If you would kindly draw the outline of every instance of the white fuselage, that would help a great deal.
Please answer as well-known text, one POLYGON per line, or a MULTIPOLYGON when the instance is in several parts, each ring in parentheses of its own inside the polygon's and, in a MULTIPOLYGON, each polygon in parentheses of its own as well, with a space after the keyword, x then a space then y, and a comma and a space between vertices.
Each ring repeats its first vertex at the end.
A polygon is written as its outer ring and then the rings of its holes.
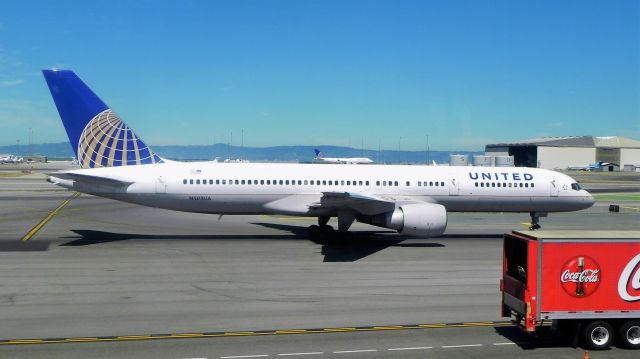
POLYGON ((373 162, 371 159, 367 158, 337 158, 319 157, 314 158, 318 161, 325 163, 344 164, 372 164, 373 162))
POLYGON ((470 167, 443 167, 412 165, 358 165, 186 162, 169 162, 156 164, 75 170, 68 172, 107 178, 132 183, 125 186, 115 186, 68 180, 59 180, 52 174, 53 181, 61 186, 82 192, 142 205, 181 211, 223 214, 282 214, 302 216, 336 216, 331 208, 313 206, 328 192, 337 193, 343 192, 378 197, 399 203, 415 201, 441 204, 450 212, 555 212, 581 210, 594 204, 592 196, 580 188, 571 177, 549 170, 530 168, 470 167))

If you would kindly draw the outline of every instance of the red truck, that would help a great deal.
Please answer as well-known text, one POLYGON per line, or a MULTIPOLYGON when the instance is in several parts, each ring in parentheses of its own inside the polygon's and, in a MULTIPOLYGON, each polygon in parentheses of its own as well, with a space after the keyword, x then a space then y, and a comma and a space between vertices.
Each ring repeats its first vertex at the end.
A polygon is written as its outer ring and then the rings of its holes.
POLYGON ((513 318, 515 323, 524 330, 531 333, 535 332, 542 326, 549 323, 561 334, 571 334, 582 340, 584 345, 592 349, 605 349, 611 346, 615 338, 623 348, 640 349, 640 231, 538 231, 524 232, 514 231, 504 235, 503 254, 503 275, 500 284, 502 295, 502 316, 513 318))

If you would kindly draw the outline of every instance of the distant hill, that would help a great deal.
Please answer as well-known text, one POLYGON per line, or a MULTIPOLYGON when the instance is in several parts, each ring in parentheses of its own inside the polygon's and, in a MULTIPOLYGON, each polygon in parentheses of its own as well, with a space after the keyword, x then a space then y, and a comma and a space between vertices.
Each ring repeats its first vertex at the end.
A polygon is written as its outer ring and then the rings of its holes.
MULTIPOLYGON (((457 151, 430 151, 428 155, 425 151, 395 151, 385 150, 381 151, 369 150, 364 150, 348 147, 319 145, 315 146, 294 146, 254 147, 238 147, 225 144, 214 144, 216 145, 150 146, 162 157, 177 160, 212 160, 218 156, 222 159, 231 158, 242 158, 250 161, 265 162, 308 162, 313 161, 315 148, 319 149, 328 157, 368 157, 378 163, 413 163, 418 164, 426 162, 428 156, 429 162, 434 161, 438 163, 448 163, 450 154, 483 154, 483 152, 457 151)), ((67 158, 71 159, 74 155, 71 146, 67 141, 60 143, 52 143, 25 145, 0 146, 0 153, 8 153, 23 156, 30 154, 37 155, 42 155, 52 158, 67 158)))

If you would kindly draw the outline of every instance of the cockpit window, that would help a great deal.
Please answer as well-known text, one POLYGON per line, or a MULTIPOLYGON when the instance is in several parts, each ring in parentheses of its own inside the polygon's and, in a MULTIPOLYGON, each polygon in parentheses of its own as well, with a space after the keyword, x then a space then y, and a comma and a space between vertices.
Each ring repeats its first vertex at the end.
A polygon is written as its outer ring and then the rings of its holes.
POLYGON ((578 191, 582 189, 582 187, 577 183, 572 183, 571 186, 572 189, 578 191))

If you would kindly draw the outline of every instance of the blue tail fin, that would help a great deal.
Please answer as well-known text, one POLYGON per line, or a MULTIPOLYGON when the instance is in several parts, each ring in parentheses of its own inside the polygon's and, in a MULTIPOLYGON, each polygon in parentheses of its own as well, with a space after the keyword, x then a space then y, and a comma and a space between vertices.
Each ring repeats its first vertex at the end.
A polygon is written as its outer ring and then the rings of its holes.
POLYGON ((154 153, 99 97, 71 71, 65 70, 42 70, 71 144, 82 168, 108 167, 147 164, 164 162, 161 158, 154 153))
POLYGON ((322 152, 318 149, 314 149, 314 150, 316 157, 322 157, 322 152))

